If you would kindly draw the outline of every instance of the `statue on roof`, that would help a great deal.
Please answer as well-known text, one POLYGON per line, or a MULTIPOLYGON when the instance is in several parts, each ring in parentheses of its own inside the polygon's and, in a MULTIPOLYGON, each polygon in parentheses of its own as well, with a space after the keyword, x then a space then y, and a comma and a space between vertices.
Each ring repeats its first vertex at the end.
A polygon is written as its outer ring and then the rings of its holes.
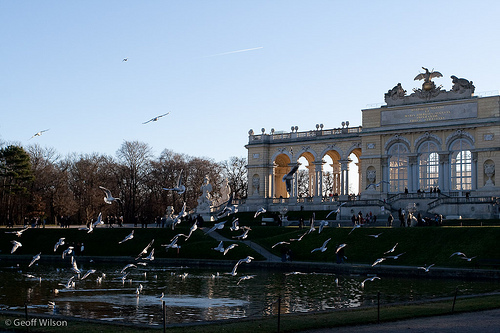
POLYGON ((429 71, 428 68, 423 67, 421 68, 425 70, 425 73, 421 73, 417 75, 414 79, 415 80, 424 80, 424 82, 422 86, 422 90, 429 91, 435 89, 436 87, 432 79, 435 78, 443 77, 443 76, 440 72, 436 71, 429 71))

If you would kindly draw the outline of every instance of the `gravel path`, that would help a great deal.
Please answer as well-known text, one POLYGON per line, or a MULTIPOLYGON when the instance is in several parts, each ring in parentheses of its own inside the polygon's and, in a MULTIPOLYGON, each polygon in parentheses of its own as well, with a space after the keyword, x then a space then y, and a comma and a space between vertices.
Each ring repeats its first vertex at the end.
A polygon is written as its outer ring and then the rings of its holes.
POLYGON ((421 318, 386 323, 335 328, 302 331, 302 333, 337 333, 341 332, 382 333, 398 333, 402 332, 423 333, 435 332, 444 333, 496 333, 500 332, 500 309, 472 312, 449 315, 421 318))

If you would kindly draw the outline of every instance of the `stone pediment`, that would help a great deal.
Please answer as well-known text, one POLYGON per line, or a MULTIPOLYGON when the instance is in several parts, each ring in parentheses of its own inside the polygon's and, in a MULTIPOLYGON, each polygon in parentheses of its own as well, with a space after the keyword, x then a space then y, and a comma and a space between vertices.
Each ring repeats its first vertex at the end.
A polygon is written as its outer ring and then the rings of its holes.
POLYGON ((438 86, 431 80, 434 78, 438 78, 443 76, 440 72, 434 71, 429 71, 427 68, 421 67, 426 71, 417 75, 414 80, 424 80, 421 88, 414 88, 412 94, 407 95, 400 82, 384 95, 387 106, 396 106, 421 103, 442 101, 471 98, 475 90, 473 82, 463 78, 459 78, 453 75, 450 77, 453 85, 451 90, 449 91, 442 89, 442 85, 438 86))

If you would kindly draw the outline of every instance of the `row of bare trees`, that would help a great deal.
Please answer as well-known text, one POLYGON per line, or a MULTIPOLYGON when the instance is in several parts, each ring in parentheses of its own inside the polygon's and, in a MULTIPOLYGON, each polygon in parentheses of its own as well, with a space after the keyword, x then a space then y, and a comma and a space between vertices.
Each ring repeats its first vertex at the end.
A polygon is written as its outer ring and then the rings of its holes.
POLYGON ((123 216, 125 223, 133 223, 139 220, 145 220, 150 223, 155 217, 164 215, 167 206, 173 206, 175 212, 179 211, 185 201, 188 210, 194 209, 201 194, 200 188, 206 175, 213 187, 212 196, 217 199, 222 181, 227 179, 235 199, 244 198, 247 194, 247 181, 246 158, 232 157, 224 162, 216 162, 207 158, 193 157, 166 149, 157 157, 153 156, 151 148, 148 144, 136 141, 125 141, 117 151, 115 157, 95 153, 78 155, 74 154, 63 158, 53 149, 32 145, 25 149, 18 145, 0 145, 0 224, 22 224, 25 219, 37 216, 49 223, 58 223, 61 216, 69 216, 73 224, 82 224, 96 219, 100 212, 105 216, 110 215, 123 216), (107 205, 103 200, 104 194, 99 185, 108 188, 114 196, 122 198, 122 204, 107 205), (182 181, 187 189, 182 195, 161 189, 174 187, 182 170, 182 181))

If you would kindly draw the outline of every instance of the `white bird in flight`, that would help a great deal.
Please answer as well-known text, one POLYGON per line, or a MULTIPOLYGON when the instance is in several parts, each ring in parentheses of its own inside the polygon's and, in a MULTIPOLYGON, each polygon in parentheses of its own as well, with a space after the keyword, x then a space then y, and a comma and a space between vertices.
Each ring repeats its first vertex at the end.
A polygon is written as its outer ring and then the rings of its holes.
POLYGON ((331 239, 332 238, 328 238, 323 244, 321 247, 313 249, 311 252, 312 253, 316 251, 318 251, 325 252, 327 249, 327 247, 326 247, 328 243, 331 239))
POLYGON ((247 258, 241 259, 237 262, 233 268, 232 272, 228 274, 235 276, 237 275, 236 271, 238 267, 241 263, 250 263, 254 258, 250 256, 245 257, 247 258))
POLYGON ((286 244, 290 244, 290 243, 285 241, 281 241, 277 243, 272 246, 272 248, 277 247, 275 246, 286 244))
POLYGON ((215 225, 204 234, 208 234, 216 230, 216 229, 220 229, 219 230, 224 228, 224 223, 225 225, 226 221, 222 221, 224 222, 221 222, 214 224, 215 225))
POLYGON ((136 260, 140 259, 142 256, 143 255, 147 254, 147 253, 153 244, 154 243, 154 239, 152 239, 152 240, 141 252, 135 259, 136 260))
POLYGON ((230 228, 231 231, 236 231, 240 229, 239 224, 239 220, 240 219, 236 218, 232 221, 232 226, 230 228))
POLYGON ((221 252, 221 253, 224 252, 223 241, 220 241, 220 242, 217 247, 211 249, 213 249, 213 250, 221 252))
POLYGON ((384 258, 391 259, 397 259, 402 255, 406 253, 407 252, 403 252, 399 254, 394 256, 388 256, 384 258))
POLYGON ((163 190, 170 190, 174 191, 178 194, 180 195, 184 193, 186 188, 185 187, 182 183, 182 177, 183 171, 182 169, 178 177, 176 185, 172 188, 163 188, 163 190))
POLYGON ((100 212, 96 221, 96 223, 95 221, 92 225, 93 228, 96 228, 97 225, 101 225, 105 223, 102 220, 102 213, 100 212))
POLYGON ((361 227, 361 224, 358 224, 354 225, 350 232, 347 234, 349 235, 356 229, 361 227))
POLYGON ((121 241, 117 244, 120 244, 133 238, 134 236, 134 230, 132 230, 132 232, 128 235, 121 241))
POLYGON ((6 232, 4 233, 9 233, 14 234, 18 237, 21 237, 23 232, 24 232, 30 228, 28 227, 25 228, 21 230, 6 232))
POLYGON ((75 277, 76 276, 72 276, 66 283, 66 284, 59 283, 59 285, 63 286, 64 288, 69 289, 73 287, 74 285, 73 280, 75 277))
POLYGON ((452 256, 457 255, 465 257, 467 256, 462 252, 453 252, 455 253, 451 254, 449 258, 454 257, 452 256))
POLYGON ((340 212, 340 208, 348 202, 343 202, 345 203, 340 204, 338 208, 335 210, 333 210, 326 215, 325 219, 327 219, 330 215, 334 213, 338 213, 340 212))
POLYGON ((68 246, 68 248, 62 252, 62 259, 64 259, 66 255, 70 255, 73 251, 74 247, 72 246, 68 246))
POLYGON ((266 212, 266 209, 262 207, 260 207, 256 212, 254 215, 254 218, 258 217, 257 216, 266 212))
POLYGON ((395 248, 397 247, 398 243, 396 243, 391 249, 383 253, 386 254, 394 252, 395 248))
POLYGON ((81 279, 82 280, 83 280, 89 276, 91 274, 95 273, 96 271, 95 269, 91 269, 89 270, 85 273, 81 279))
POLYGON ((150 122, 157 121, 162 117, 163 117, 169 114, 171 112, 167 112, 167 113, 157 116, 143 123, 144 124, 146 124, 150 122))
POLYGON ((233 238, 242 240, 247 238, 248 236, 248 232, 252 229, 246 226, 243 226, 245 227, 240 228, 244 230, 243 234, 242 234, 238 236, 233 236, 233 238))
POLYGON ((343 248, 347 246, 348 245, 344 243, 342 244, 341 244, 337 247, 336 252, 337 253, 343 248))
POLYGON ((431 264, 431 265, 424 267, 418 267, 418 269, 421 269, 425 271, 425 272, 429 272, 430 268, 434 266, 436 264, 431 264))
POLYGON ((319 229, 318 230, 318 234, 320 234, 325 226, 328 226, 329 222, 324 220, 320 221, 319 229))
POLYGON ((120 274, 122 274, 129 268, 136 268, 137 266, 133 264, 127 264, 120 272, 120 274))
POLYGON ((378 233, 380 234, 372 234, 366 236, 377 238, 383 233, 378 233))
POLYGON ((20 242, 13 240, 10 242, 14 245, 13 246, 11 250, 11 254, 15 252, 18 248, 22 246, 22 244, 20 242))
POLYGON ((247 275, 242 277, 238 280, 237 285, 239 285, 242 281, 254 278, 257 275, 247 275))
POLYGON ((187 215, 186 210, 186 203, 185 201, 181 210, 177 216, 173 219, 172 224, 172 230, 174 230, 176 225, 180 224, 181 222, 181 218, 187 215))
POLYGON ((228 252, 230 250, 236 247, 237 246, 239 245, 237 244, 233 244, 229 245, 225 250, 224 248, 224 253, 222 254, 226 255, 228 252))
POLYGON ((43 130, 36 133, 32 136, 29 140, 35 137, 40 136, 45 132, 49 130, 50 129, 45 129, 47 130, 43 130))
POLYGON ((372 264, 372 268, 373 267, 378 264, 383 262, 386 258, 379 258, 372 264))
POLYGON ((121 200, 122 199, 113 197, 113 196, 110 190, 101 186, 98 187, 102 190, 103 190, 106 196, 104 198, 104 202, 108 204, 112 204, 115 200, 116 201, 121 203, 121 200))
POLYGON ((369 281, 372 282, 377 279, 381 279, 380 278, 376 276, 372 276, 374 277, 368 278, 362 281, 361 286, 361 288, 364 288, 365 282, 369 281))
POLYGON ((465 256, 464 257, 460 258, 469 262, 472 262, 470 261, 477 257, 478 256, 474 256, 469 258, 465 256))
POLYGON ((36 262, 36 261, 40 259, 41 253, 40 251, 40 253, 34 256, 33 257, 33 258, 29 265, 27 266, 30 267, 36 262))

